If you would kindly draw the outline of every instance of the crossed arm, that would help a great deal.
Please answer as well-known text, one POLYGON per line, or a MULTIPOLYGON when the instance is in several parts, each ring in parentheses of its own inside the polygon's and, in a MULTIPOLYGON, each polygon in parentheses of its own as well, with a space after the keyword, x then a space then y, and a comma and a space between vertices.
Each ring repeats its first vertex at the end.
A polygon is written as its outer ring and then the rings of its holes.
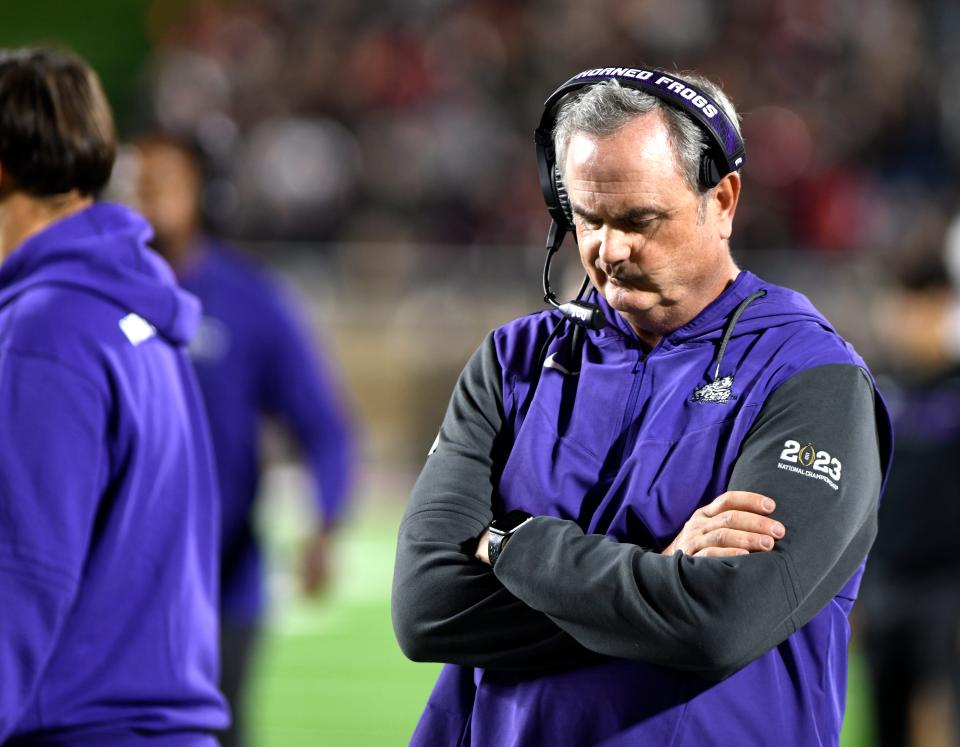
MULTIPOLYGON (((690 556, 705 557, 730 557, 772 550, 775 542, 785 536, 785 528, 781 523, 766 516, 776 509, 776 502, 768 496, 747 491, 729 491, 722 494, 709 504, 697 509, 668 547, 661 552, 665 555, 672 555, 681 551, 690 556)), ((487 565, 491 565, 488 555, 490 533, 488 528, 481 536, 475 552, 475 557, 487 565)))
POLYGON ((481 536, 492 518, 493 473, 502 418, 499 389, 500 371, 489 338, 465 369, 449 406, 436 452, 428 458, 401 525, 393 594, 394 623, 400 645, 410 658, 503 669, 538 669, 575 664, 602 655, 630 658, 724 677, 774 646, 812 618, 837 593, 861 563, 876 533, 876 506, 882 475, 872 385, 856 366, 824 366, 795 375, 769 398, 738 459, 726 494, 697 512, 663 554, 600 535, 585 535, 576 523, 542 515, 527 523, 509 541, 493 571, 474 557, 481 536), (842 455, 844 476, 836 489, 775 467, 783 444, 797 433, 842 455), (743 553, 757 549, 764 536, 779 540, 770 551, 743 553), (775 521, 761 502, 767 496, 776 496, 775 521))

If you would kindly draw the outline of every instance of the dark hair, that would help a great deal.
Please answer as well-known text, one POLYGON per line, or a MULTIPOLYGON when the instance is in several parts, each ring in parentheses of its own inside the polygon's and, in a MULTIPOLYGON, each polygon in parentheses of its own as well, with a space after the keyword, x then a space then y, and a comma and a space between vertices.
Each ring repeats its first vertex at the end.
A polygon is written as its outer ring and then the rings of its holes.
POLYGON ((76 190, 84 195, 94 195, 102 189, 109 179, 116 153, 116 137, 111 111, 96 74, 82 59, 70 53, 45 49, 0 50, 0 167, 11 177, 15 187, 37 197, 51 196, 76 190))

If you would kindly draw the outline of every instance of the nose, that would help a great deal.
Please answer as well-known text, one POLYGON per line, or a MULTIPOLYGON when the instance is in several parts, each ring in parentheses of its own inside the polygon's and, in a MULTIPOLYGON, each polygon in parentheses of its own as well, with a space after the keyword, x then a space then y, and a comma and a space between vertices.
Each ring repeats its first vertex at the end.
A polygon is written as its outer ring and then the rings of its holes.
POLYGON ((630 258, 632 249, 629 239, 625 232, 607 226, 602 233, 598 256, 600 261, 609 266, 615 265, 630 258))

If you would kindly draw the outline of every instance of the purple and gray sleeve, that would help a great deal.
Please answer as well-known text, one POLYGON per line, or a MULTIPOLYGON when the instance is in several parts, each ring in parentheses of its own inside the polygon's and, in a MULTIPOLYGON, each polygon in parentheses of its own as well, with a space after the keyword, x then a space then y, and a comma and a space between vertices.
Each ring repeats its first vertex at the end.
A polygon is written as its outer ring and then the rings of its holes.
POLYGON ((495 470, 505 454, 498 436, 502 427, 501 375, 491 334, 470 360, 459 379, 442 424, 436 449, 428 458, 418 480, 400 526, 393 583, 392 606, 394 628, 402 650, 411 659, 500 669, 533 670, 561 666, 596 658, 543 614, 516 597, 497 579, 489 567, 473 558, 478 539, 493 517, 491 503, 495 470))

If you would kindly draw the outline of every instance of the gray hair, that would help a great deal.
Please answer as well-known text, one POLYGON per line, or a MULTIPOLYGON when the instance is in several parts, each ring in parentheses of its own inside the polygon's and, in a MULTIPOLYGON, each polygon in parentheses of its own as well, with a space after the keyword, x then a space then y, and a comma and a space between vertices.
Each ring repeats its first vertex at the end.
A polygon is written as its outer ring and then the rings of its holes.
MULTIPOLYGON (((706 193, 699 181, 699 166, 702 154, 709 148, 708 135, 692 117, 683 111, 646 92, 622 86, 617 80, 607 80, 586 88, 563 103, 558 113, 554 130, 554 141, 558 166, 562 176, 568 147, 572 136, 577 133, 598 136, 612 135, 637 116, 660 109, 665 116, 673 149, 682 173, 690 186, 697 193, 706 193)), ((717 85, 700 75, 684 73, 678 76, 700 89, 720 105, 739 133, 740 129, 739 117, 731 101, 717 85)))

